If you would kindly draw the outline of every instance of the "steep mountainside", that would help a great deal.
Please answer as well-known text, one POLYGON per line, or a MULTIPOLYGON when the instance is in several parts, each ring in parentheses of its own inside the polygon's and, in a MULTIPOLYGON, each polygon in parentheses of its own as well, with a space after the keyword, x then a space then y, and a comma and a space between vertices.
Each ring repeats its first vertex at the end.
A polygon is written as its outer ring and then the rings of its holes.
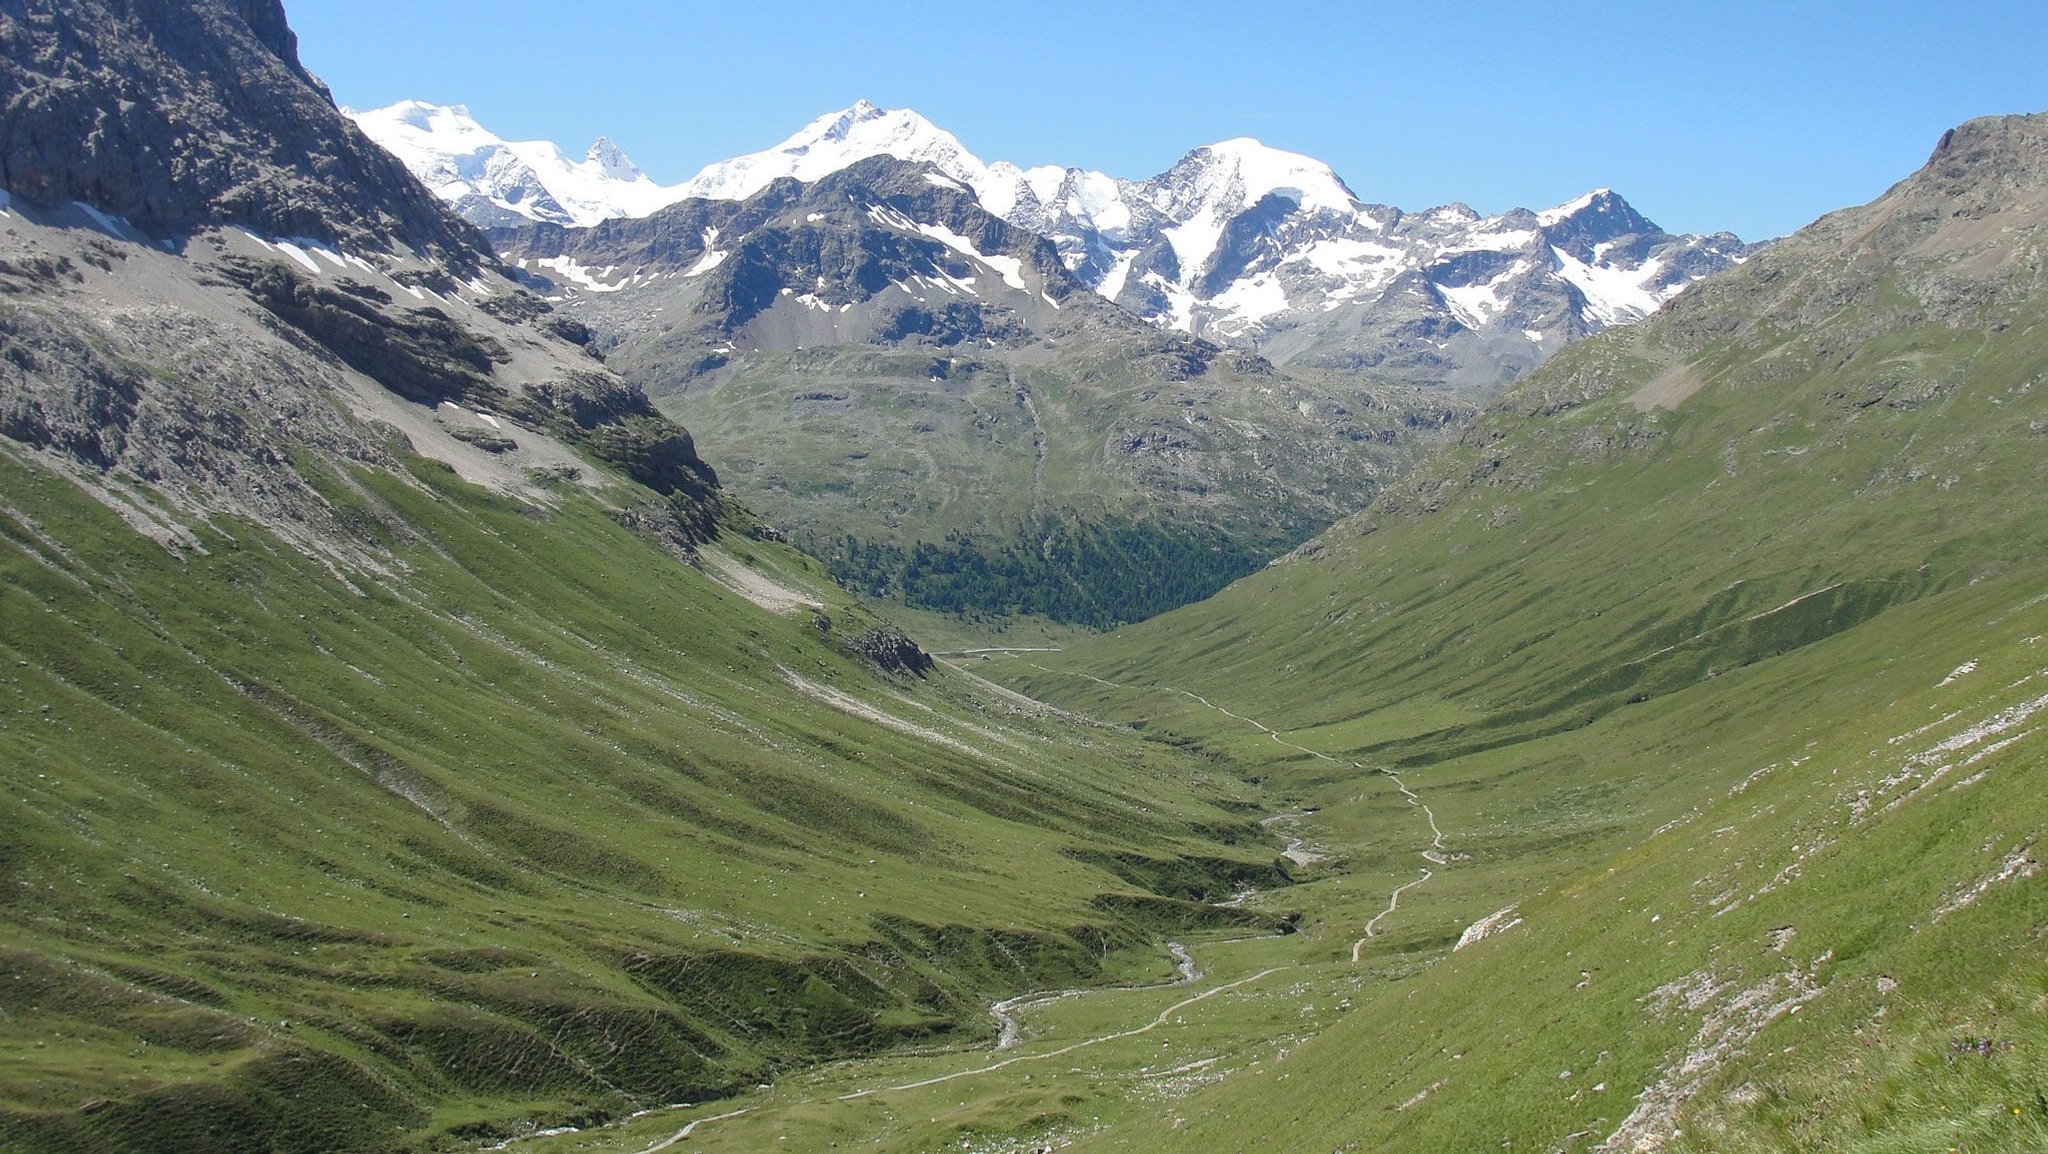
POLYGON ((370 148, 292 60, 290 33, 274 3, 183 0, 146 4, 16 4, 5 10, 7 189, 0 193, 0 837, 0 1150, 365 1151, 461 1149, 738 1092, 784 1068, 890 1048, 993 1037, 985 1003, 1027 989, 1169 976, 1163 936, 1207 925, 1279 931, 1285 916, 1204 905, 1240 884, 1287 880, 1251 815, 1251 792, 1209 763, 1029 703, 941 667, 725 496, 688 434, 589 353, 587 329, 528 292, 404 171, 370 148))
MULTIPOLYGON (((1361 202, 1325 164, 1241 138, 1195 149, 1166 173, 1138 182, 1086 170, 982 163, 954 137, 910 110, 884 110, 864 101, 818 119, 772 149, 713 164, 674 189, 608 184, 615 206, 641 196, 744 201, 784 178, 812 183, 868 159, 888 157, 923 165, 970 188, 987 211, 1054 242, 1064 266, 1083 284, 1161 327, 1262 353, 1271 361, 1371 370, 1381 380, 1493 390, 1587 333, 1646 315, 1693 281, 1736 263, 1754 250, 1731 235, 1677 236, 1664 232, 1606 189, 1542 213, 1518 210, 1484 219, 1460 204, 1415 214, 1361 202)), ((445 109, 423 120, 414 104, 360 116, 363 126, 479 224, 506 224, 505 207, 545 220, 523 175, 488 204, 456 176, 502 150, 477 148, 483 130, 445 109)), ((550 144, 519 147, 557 155, 550 144)))
POLYGON ((1038 694, 1109 710, 1230 752, 1254 748, 1250 717, 1298 754, 1272 773, 1324 807, 1309 832, 1375 829, 1387 771, 1439 833, 1420 858, 1385 851, 1365 860, 1399 889, 1351 954, 1369 961, 1412 951, 1436 959, 1289 1055, 1285 1082, 1250 1073, 1170 1105, 1173 1124, 1135 1125, 1090 1149, 2030 1150, 2047 1137, 2038 1097, 2048 1065, 2042 829, 2048 556, 2048 393, 2048 115, 1973 121, 1944 137, 1926 167, 1870 205, 1837 213, 1679 298, 1647 322, 1576 345, 1533 374, 1370 510, 1216 598, 1080 648, 1011 664, 1011 681, 1038 694))
POLYGON ((947 611, 1027 612, 1100 626, 1138 618, 1207 594, 1359 506, 1458 411, 1457 405, 1332 374, 1280 372, 1258 358, 1154 328, 1085 290, 1048 242, 985 211, 967 186, 931 168, 875 156, 807 185, 781 179, 744 201, 686 200, 649 218, 572 231, 545 225, 493 233, 502 251, 560 308, 590 324, 616 366, 712 444, 735 490, 865 591, 947 611))

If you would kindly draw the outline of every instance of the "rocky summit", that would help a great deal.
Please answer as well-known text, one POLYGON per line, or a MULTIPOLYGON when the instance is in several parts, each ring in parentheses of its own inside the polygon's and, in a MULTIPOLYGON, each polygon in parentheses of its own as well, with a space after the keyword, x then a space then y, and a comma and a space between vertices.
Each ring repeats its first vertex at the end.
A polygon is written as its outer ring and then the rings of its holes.
POLYGON ((332 101, 298 61, 296 42, 278 0, 242 0, 226 5, 134 4, 81 0, 77 3, 15 5, 0 28, 0 98, 7 110, 0 134, 0 179, 10 194, 45 203, 80 201, 156 234, 175 234, 208 224, 232 224, 269 236, 312 237, 355 245, 400 243, 458 262, 474 262, 481 247, 475 234, 442 210, 397 161, 333 111, 332 101))

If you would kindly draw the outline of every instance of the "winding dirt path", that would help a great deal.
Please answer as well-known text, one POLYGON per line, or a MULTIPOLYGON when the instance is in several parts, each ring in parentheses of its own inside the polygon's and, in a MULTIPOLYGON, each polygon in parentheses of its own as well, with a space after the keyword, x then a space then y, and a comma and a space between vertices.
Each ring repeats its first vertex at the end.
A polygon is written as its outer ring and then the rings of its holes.
POLYGON ((1179 1011, 1212 997, 1252 983, 1293 966, 1275 966, 1235 981, 1212 988, 1175 1003, 1159 1013, 1151 1022, 1132 1029, 1091 1038, 1043 1053, 1019 1056, 984 1066, 903 1084, 872 1088, 840 1095, 837 1100, 844 1101, 866 1098, 880 1093, 911 1090, 987 1074, 1020 1063, 1048 1060, 1105 1043, 1146 1034, 1165 1024, 1179 1011))
POLYGON ((749 1113, 751 1108, 743 1108, 723 1114, 692 1121, 664 1140, 644 1148, 635 1154, 656 1154, 688 1139, 698 1127, 709 1124, 727 1120, 749 1113))
MULTIPOLYGON (((1281 732, 1256 720, 1216 705, 1201 695, 1170 685, 1137 686, 1121 684, 1079 671, 1064 671, 1067 675, 1080 677, 1110 688, 1123 690, 1157 689, 1182 695, 1218 713, 1249 725, 1263 732, 1280 745, 1332 763, 1347 764, 1363 772, 1376 772, 1390 779, 1411 807, 1418 808, 1426 820, 1432 835, 1428 848, 1418 852, 1425 860, 1438 867, 1448 864, 1449 858, 1444 854, 1445 836, 1435 818, 1433 810, 1394 770, 1383 768, 1372 770, 1357 761, 1346 762, 1332 755, 1306 747, 1285 738, 1281 732)), ((1360 962, 1365 945, 1375 937, 1378 922, 1397 911, 1402 893, 1431 880, 1434 870, 1424 867, 1419 878, 1395 887, 1390 895, 1388 906, 1366 924, 1363 936, 1352 944, 1351 959, 1354 965, 1360 962)), ((1063 673, 1032 662, 1031 667, 1056 676, 1063 673)), ((1290 845, 1290 852, 1298 845, 1290 845)))
MULTIPOLYGON (((1044 1053, 1018 1056, 979 1067, 907 1083, 866 1088, 836 1096, 835 1101, 853 1101, 884 1093, 917 1089, 987 1074, 1021 1063, 1042 1061, 1106 1043, 1149 1033, 1166 1024, 1176 1013, 1212 997, 1252 983, 1293 966, 1276 966, 1188 997, 1166 1008, 1149 1022, 1136 1028, 1090 1038, 1044 1053)), ((1020 1012, 1086 993, 1133 992, 1190 985, 1200 980, 1202 972, 1190 951, 1182 943, 1169 943, 1180 977, 1172 981, 1145 985, 1083 988, 1024 995, 993 1004, 990 1011, 1001 1029, 997 1053, 1021 1044, 1022 1025, 1015 1016, 1020 1012)), ((699 1127, 733 1119, 751 1113, 753 1106, 691 1121, 664 1140, 641 1149, 634 1154, 657 1154, 690 1138, 699 1127)), ((1244 938, 1211 943, 1217 945, 1255 939, 1244 938)))
POLYGON ((1168 942, 1168 948, 1174 957, 1179 978, 1168 982, 1106 987, 1081 987, 1025 994, 993 1003, 988 1011, 998 1027, 997 1053, 1012 1049, 1023 1043, 1023 1026, 1019 1016, 1022 1012, 1037 1009, 1063 1000, 1088 994, 1107 992, 1129 992, 1191 985, 1200 979, 1202 973, 1190 952, 1181 942, 1168 942))
POLYGON ((1376 934, 1376 927, 1380 920, 1397 911, 1401 894, 1430 880, 1434 875, 1430 869, 1424 867, 1419 878, 1397 887, 1391 892, 1388 906, 1368 922, 1364 929, 1364 935, 1353 944, 1351 950, 1351 961, 1355 965, 1360 961, 1363 949, 1376 934))
MULTIPOLYGON (((1381 772, 1393 781, 1410 806, 1419 808, 1425 817, 1432 833, 1430 848, 1421 852, 1421 856, 1435 865, 1445 865, 1448 860, 1443 853, 1444 835, 1437 823, 1431 808, 1392 770, 1382 768, 1381 772)), ((1405 891, 1429 881, 1435 874, 1431 869, 1424 867, 1419 878, 1395 888, 1390 895, 1388 906, 1366 924, 1362 937, 1352 944, 1351 961, 1356 965, 1361 959, 1364 948, 1376 935, 1376 927, 1381 920, 1397 911, 1400 897, 1405 891)))

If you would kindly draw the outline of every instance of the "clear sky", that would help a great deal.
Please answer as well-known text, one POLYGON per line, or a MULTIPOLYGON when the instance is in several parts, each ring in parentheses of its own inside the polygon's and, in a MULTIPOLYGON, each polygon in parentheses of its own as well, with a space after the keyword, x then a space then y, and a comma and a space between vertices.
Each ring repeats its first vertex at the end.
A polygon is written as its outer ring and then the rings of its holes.
POLYGON ((486 127, 508 139, 553 139, 575 154, 607 134, 658 181, 679 182, 707 163, 771 146, 817 116, 860 100, 919 110, 986 161, 1082 166, 1138 179, 1164 170, 1193 146, 1245 135, 1327 161, 1362 199, 1412 210, 1460 200, 1483 212, 1557 204, 1593 187, 1611 186, 1667 229, 1766 237, 1794 230, 1825 211, 1870 199, 1923 162, 1943 129, 1978 115, 2048 110, 2048 4, 2040 0, 1867 0, 1863 3, 1735 0, 1405 3, 1035 0, 1029 3, 634 0, 285 0, 306 62, 343 104, 370 108, 406 98, 467 104, 486 127))

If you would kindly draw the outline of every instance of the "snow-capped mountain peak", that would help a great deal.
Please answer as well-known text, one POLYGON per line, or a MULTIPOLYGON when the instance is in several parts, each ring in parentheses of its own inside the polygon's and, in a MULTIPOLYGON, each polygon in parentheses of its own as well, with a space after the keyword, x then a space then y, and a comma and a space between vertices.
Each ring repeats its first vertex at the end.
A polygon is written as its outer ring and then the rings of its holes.
POLYGON ((516 224, 528 220, 583 226, 614 218, 645 216, 683 197, 678 189, 655 184, 609 139, 600 139, 579 162, 548 141, 507 141, 486 129, 466 107, 409 100, 369 111, 343 110, 377 143, 399 158, 434 192, 476 223, 488 225, 516 224))
POLYGON ((1356 211, 1357 198, 1329 166, 1311 157, 1266 146, 1256 139, 1242 136, 1193 150, 1167 177, 1186 170, 1200 174, 1195 177, 1201 190, 1234 193, 1236 210, 1249 209, 1269 195, 1278 195, 1309 211, 1324 210, 1340 212, 1356 211))
POLYGON ((1615 195, 1612 189, 1602 187, 1595 189, 1561 205, 1534 213, 1543 226, 1550 226, 1576 215, 1604 199, 1613 199, 1615 195))
POLYGON ((619 147, 607 137, 600 137, 591 147, 586 156, 586 162, 597 165, 604 176, 610 179, 628 182, 640 181, 646 176, 639 167, 633 163, 619 147))
POLYGON ((708 165, 680 188, 686 196, 720 200, 745 200, 781 177, 810 182, 843 169, 860 160, 884 155, 929 166, 978 190, 990 180, 989 167, 964 149, 956 138, 910 109, 887 110, 861 99, 849 108, 821 116, 771 149, 708 165))
POLYGON ((864 122, 888 117, 887 111, 862 98, 849 108, 838 113, 830 114, 816 123, 831 122, 819 136, 822 140, 844 141, 852 134, 856 125, 864 122))
POLYGON ((343 108, 344 114, 365 125, 376 125, 378 130, 370 133, 378 143, 410 163, 412 154, 464 152, 503 142, 479 123, 466 105, 438 105, 416 100, 405 100, 387 107, 366 112, 343 108))

